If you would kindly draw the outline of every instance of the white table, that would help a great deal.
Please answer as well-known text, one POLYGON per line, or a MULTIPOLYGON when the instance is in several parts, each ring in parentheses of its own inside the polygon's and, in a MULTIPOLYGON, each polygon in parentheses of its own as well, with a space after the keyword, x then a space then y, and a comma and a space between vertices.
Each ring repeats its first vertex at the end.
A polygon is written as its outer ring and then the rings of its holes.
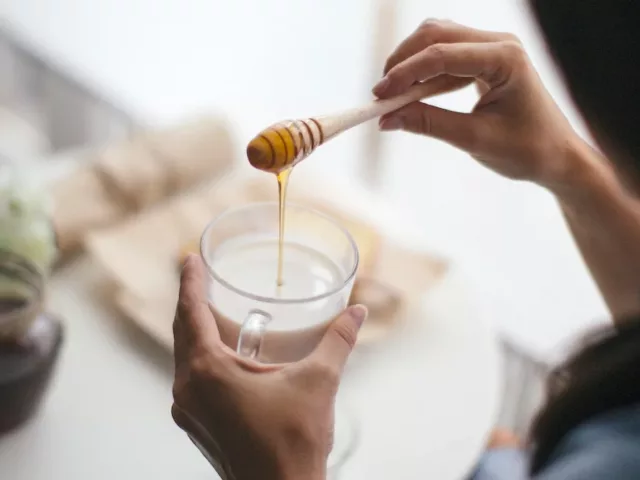
MULTIPOLYGON (((56 273, 50 288, 49 308, 66 319, 67 337, 53 387, 39 416, 23 429, 0 441, 0 470, 12 480, 103 480, 144 478, 166 480, 181 478, 210 478, 213 474, 209 465, 173 423, 170 416, 172 363, 169 355, 126 321, 109 305, 109 288, 101 271, 87 258, 81 258, 56 273)), ((369 480, 436 478, 440 480, 458 480, 470 471, 482 450, 488 433, 498 414, 501 395, 500 357, 494 328, 482 303, 466 287, 466 273, 455 265, 425 299, 422 313, 404 326, 386 345, 357 349, 347 370, 340 394, 355 412, 360 428, 360 442, 355 454, 340 471, 341 478, 369 480)), ((413 232, 411 226, 402 227, 402 216, 381 204, 375 210, 396 234, 405 238, 413 232)), ((57 175, 74 164, 68 161, 62 169, 52 168, 46 175, 57 175)))

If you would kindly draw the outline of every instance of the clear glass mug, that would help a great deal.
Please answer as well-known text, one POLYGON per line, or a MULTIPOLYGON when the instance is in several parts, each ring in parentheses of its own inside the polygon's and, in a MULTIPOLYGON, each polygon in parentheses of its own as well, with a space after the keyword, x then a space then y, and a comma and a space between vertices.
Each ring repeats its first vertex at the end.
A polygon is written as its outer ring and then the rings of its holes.
MULTIPOLYGON (((296 361, 305 357, 317 346, 331 321, 347 307, 359 261, 358 247, 349 232, 328 216, 309 208, 287 204, 284 231, 282 285, 277 286, 278 260, 279 217, 278 202, 251 204, 229 210, 210 223, 204 231, 201 242, 201 254, 209 272, 209 303, 214 313, 222 341, 241 355, 266 363, 279 363, 296 361)), ((355 425, 337 402, 335 441, 328 467, 333 470, 346 459, 355 444, 355 425)))

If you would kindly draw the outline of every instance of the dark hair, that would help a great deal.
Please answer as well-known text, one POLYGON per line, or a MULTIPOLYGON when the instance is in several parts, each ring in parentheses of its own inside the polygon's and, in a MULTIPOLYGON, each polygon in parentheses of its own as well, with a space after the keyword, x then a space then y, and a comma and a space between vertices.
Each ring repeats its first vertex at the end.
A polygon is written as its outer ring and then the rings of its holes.
MULTIPOLYGON (((617 154, 611 159, 621 173, 632 175, 635 185, 640 185, 640 62, 640 0, 529 0, 551 52, 562 72, 575 101, 590 125, 600 144, 608 150, 617 154)), ((640 367, 640 316, 617 323, 617 327, 599 330, 588 338, 585 345, 564 364, 553 372, 548 381, 548 395, 547 402, 532 425, 530 439, 533 448, 532 473, 538 473, 547 463, 566 434, 581 423, 600 414, 640 402, 640 383, 636 380, 640 367)))
POLYGON ((637 380, 640 369, 640 317, 620 321, 615 328, 604 328, 590 334, 579 351, 568 359, 562 366, 553 371, 548 380, 547 388, 548 392, 547 404, 540 412, 533 424, 530 434, 533 449, 532 472, 537 473, 550 458, 554 450, 568 432, 586 420, 615 409, 625 407, 640 402, 640 384, 637 380))
POLYGON ((615 148, 620 154, 611 160, 626 172, 640 178, 640 137, 638 130, 640 123, 640 2, 636 0, 529 0, 551 53, 562 71, 572 96, 603 146, 615 148))

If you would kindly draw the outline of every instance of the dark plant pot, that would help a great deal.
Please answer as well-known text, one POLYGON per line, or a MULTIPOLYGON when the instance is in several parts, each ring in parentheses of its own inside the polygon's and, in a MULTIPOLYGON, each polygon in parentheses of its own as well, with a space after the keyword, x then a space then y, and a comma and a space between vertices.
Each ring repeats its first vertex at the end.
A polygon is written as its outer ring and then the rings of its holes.
POLYGON ((14 340, 0 339, 0 433, 5 433, 22 425, 36 413, 46 392, 63 343, 63 327, 60 321, 46 314, 40 314, 20 337, 14 340))
POLYGON ((9 431, 23 424, 36 412, 47 389, 63 340, 63 325, 59 320, 45 313, 43 309, 45 284, 45 275, 26 258, 7 250, 0 249, 0 340, 0 433, 9 431))

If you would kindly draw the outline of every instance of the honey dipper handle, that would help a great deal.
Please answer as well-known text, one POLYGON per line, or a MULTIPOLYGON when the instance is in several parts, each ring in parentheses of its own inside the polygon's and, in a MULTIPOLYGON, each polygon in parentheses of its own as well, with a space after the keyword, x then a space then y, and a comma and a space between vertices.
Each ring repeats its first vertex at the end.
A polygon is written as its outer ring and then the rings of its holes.
POLYGON ((456 82, 446 77, 439 77, 432 81, 412 86, 405 93, 388 99, 376 100, 365 106, 348 110, 338 114, 314 118, 321 126, 325 142, 335 136, 360 124, 392 112, 412 103, 422 99, 456 89, 469 83, 467 79, 460 79, 456 82))

